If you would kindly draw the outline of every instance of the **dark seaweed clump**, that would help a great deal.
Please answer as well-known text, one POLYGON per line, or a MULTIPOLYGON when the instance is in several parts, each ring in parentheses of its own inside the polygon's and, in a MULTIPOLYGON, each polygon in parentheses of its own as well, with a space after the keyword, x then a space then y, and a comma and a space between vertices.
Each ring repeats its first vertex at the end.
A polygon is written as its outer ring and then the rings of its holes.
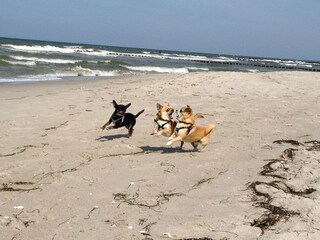
MULTIPOLYGON (((278 171, 271 166, 276 163, 281 164, 285 161, 293 161, 295 156, 295 152, 299 149, 289 148, 282 153, 279 159, 275 159, 269 160, 269 163, 263 166, 263 169, 260 173, 260 175, 270 177, 277 178, 280 180, 268 182, 264 182, 258 181, 250 183, 248 187, 250 188, 255 195, 254 201, 256 201, 256 206, 263 208, 267 210, 264 214, 257 219, 253 220, 251 226, 259 227, 261 230, 261 234, 264 234, 265 230, 269 229, 272 226, 276 225, 280 221, 286 221, 292 216, 299 215, 300 213, 296 211, 291 211, 284 208, 280 206, 276 206, 271 203, 273 199, 270 194, 263 192, 258 190, 257 186, 262 185, 268 186, 279 190, 285 192, 283 193, 305 197, 317 190, 313 188, 308 188, 302 191, 297 191, 292 188, 285 183, 286 178, 278 173, 278 171)), ((302 143, 295 140, 278 140, 273 143, 282 144, 282 143, 291 144, 297 146, 306 146, 305 150, 312 151, 320 151, 320 142, 315 140, 302 143)), ((287 169, 283 168, 284 172, 287 169)))

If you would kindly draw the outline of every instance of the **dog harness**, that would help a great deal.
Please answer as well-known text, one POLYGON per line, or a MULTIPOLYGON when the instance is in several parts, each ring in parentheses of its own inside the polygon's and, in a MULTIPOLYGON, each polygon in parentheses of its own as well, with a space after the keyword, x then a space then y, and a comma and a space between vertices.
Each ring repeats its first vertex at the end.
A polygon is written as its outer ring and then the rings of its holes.
POLYGON ((166 129, 164 127, 168 124, 170 124, 168 123, 172 121, 170 120, 158 119, 154 119, 154 121, 157 125, 158 127, 158 131, 161 129, 166 129), (160 125, 158 122, 160 120, 166 122, 160 125))
POLYGON ((194 125, 191 123, 186 122, 182 121, 179 121, 179 123, 182 123, 190 125, 191 126, 186 127, 188 126, 181 127, 177 127, 176 126, 175 131, 177 135, 181 129, 187 129, 187 135, 189 134, 192 129, 194 125))
POLYGON ((112 121, 115 126, 117 126, 121 124, 124 120, 124 114, 123 116, 119 116, 119 118, 116 118, 116 119, 112 117, 112 121), (119 121, 119 120, 121 120, 120 124, 119 121))

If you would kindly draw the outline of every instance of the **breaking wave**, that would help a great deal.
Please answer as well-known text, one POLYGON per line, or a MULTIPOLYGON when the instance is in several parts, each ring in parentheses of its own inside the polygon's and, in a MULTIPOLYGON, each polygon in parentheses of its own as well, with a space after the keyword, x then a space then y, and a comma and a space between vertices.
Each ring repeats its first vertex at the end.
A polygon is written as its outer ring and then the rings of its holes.
POLYGON ((312 71, 320 71, 320 62, 310 61, 260 58, 224 55, 170 51, 102 46, 94 45, 61 43, 27 40, 12 39, 0 38, 0 82, 25 81, 42 81, 62 79, 70 77, 87 76, 92 78, 101 76, 106 77, 128 74, 161 73, 178 73, 182 74, 191 72, 224 71, 262 72, 265 71, 289 71, 293 70, 312 71))

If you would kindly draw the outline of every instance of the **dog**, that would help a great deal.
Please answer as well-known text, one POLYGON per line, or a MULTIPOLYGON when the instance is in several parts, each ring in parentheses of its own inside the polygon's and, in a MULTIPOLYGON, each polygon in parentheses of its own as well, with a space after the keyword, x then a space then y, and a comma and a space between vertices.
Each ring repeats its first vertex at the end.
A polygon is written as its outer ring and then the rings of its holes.
POLYGON ((192 110, 190 106, 189 105, 185 105, 187 106, 183 106, 180 110, 180 114, 181 114, 180 120, 186 122, 186 123, 195 124, 195 120, 199 118, 204 118, 204 116, 200 114, 196 114, 194 115, 192 110))
POLYGON ((194 147, 193 151, 199 151, 198 147, 200 143, 203 150, 208 146, 210 134, 215 127, 215 124, 210 124, 206 127, 202 126, 195 126, 195 120, 199 118, 204 118, 203 115, 197 114, 194 115, 190 106, 188 105, 181 108, 180 111, 181 116, 178 120, 175 130, 174 134, 172 134, 167 143, 167 145, 171 145, 172 143, 177 141, 190 142, 193 147, 194 147))
POLYGON ((131 113, 126 113, 127 109, 131 106, 131 103, 127 104, 128 105, 119 104, 114 100, 112 101, 113 105, 115 109, 108 122, 104 124, 101 128, 101 130, 118 129, 116 128, 126 127, 128 130, 128 138, 130 138, 131 137, 134 130, 133 127, 135 126, 136 122, 136 118, 138 118, 138 116, 144 112, 144 109, 139 112, 135 115, 131 113), (112 122, 113 124, 114 125, 108 127, 112 122))
POLYGON ((163 106, 157 102, 156 106, 157 108, 157 112, 155 120, 154 118, 155 126, 153 130, 153 132, 149 135, 163 135, 168 137, 172 135, 174 132, 174 128, 175 130, 176 123, 173 119, 172 115, 174 111, 173 107, 168 104, 163 106))
MULTIPOLYGON (((174 113, 174 108, 168 104, 162 106, 162 105, 158 103, 156 104, 157 112, 155 120, 154 118, 155 126, 153 130, 153 132, 149 135, 161 135, 169 137, 173 135, 177 122, 173 120, 172 114, 174 113)), ((181 150, 184 144, 185 143, 181 142, 180 147, 181 150)))

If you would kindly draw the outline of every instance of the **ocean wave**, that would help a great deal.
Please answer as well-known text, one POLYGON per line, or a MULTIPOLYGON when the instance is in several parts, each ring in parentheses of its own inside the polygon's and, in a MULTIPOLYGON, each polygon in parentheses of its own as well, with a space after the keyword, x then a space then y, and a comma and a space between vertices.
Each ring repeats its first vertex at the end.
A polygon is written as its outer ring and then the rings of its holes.
MULTIPOLYGON (((108 77, 120 75, 118 71, 107 71, 95 70, 88 68, 84 68, 80 66, 78 66, 73 68, 69 71, 65 71, 62 73, 68 76, 108 76, 108 77)), ((62 74, 61 72, 60 74, 62 74)))
POLYGON ((0 67, 3 66, 8 66, 11 64, 7 62, 8 61, 2 60, 0 58, 0 67))
POLYGON ((33 46, 25 45, 20 45, 6 44, 2 44, 1 46, 12 50, 26 52, 50 52, 69 53, 74 53, 78 51, 82 51, 83 49, 82 47, 78 46, 73 46, 63 47, 59 47, 48 45, 43 46, 39 45, 31 45, 33 46))
POLYGON ((268 64, 284 66, 293 67, 303 67, 312 68, 313 66, 313 65, 307 62, 299 60, 290 60, 272 59, 257 59, 249 58, 248 60, 251 62, 259 62, 268 64))
POLYGON ((205 68, 195 67, 187 67, 188 70, 195 71, 209 71, 209 68, 205 68))
POLYGON ((62 78, 55 74, 44 74, 42 75, 25 75, 17 77, 7 78, 0 78, 0 82, 3 83, 7 83, 24 82, 33 82, 48 81, 52 81, 61 80, 62 78))
POLYGON ((3 61, 11 65, 16 65, 31 66, 35 66, 36 64, 36 62, 34 61, 15 61, 9 60, 5 60, 3 61))
POLYGON ((149 72, 166 73, 187 73, 189 72, 188 68, 171 68, 165 67, 147 66, 122 66, 128 69, 134 71, 145 72, 149 72))
POLYGON ((247 69, 247 72, 254 73, 256 73, 261 72, 259 70, 255 69, 247 69))
POLYGON ((16 77, 4 78, 0 78, 0 82, 4 83, 7 82, 29 82, 46 81, 50 81, 61 80, 65 78, 72 77, 103 77, 111 77, 119 75, 117 71, 112 71, 108 72, 82 68, 78 67, 71 69, 58 72, 57 72, 53 74, 48 74, 28 75, 24 75, 16 77))
POLYGON ((96 65, 101 66, 108 66, 111 62, 110 60, 100 61, 91 61, 81 60, 61 59, 56 59, 40 58, 32 57, 16 56, 12 56, 5 59, 0 60, 2 64, 6 62, 6 65, 17 65, 34 66, 38 64, 38 63, 43 64, 59 64, 63 65, 64 64, 79 64, 84 66, 88 65, 92 66, 96 65))
POLYGON ((23 40, 5 40, 0 41, 0 78, 8 80, 5 81, 36 81, 55 80, 69 78, 74 78, 79 79, 78 76, 88 76, 88 79, 98 76, 115 76, 129 74, 170 73, 179 73, 217 71, 244 71, 254 72, 258 71, 297 70, 320 71, 320 62, 315 62, 299 60, 260 58, 242 56, 222 55, 199 53, 167 51, 163 50, 138 49, 104 46, 89 45, 47 42, 23 40))
POLYGON ((50 59, 42 58, 30 57, 16 56, 12 56, 13 59, 21 61, 30 61, 37 63, 35 62, 46 63, 63 64, 74 64, 78 62, 81 62, 81 60, 75 60, 57 59, 50 59))
POLYGON ((113 51, 104 50, 100 49, 87 48, 80 46, 68 46, 60 47, 48 45, 43 46, 41 45, 31 45, 33 46, 25 45, 2 44, 1 46, 16 51, 36 53, 50 53, 57 52, 55 53, 74 54, 79 54, 91 56, 102 57, 122 57, 145 58, 150 58, 166 60, 166 59, 175 60, 189 61, 208 62, 234 62, 239 60, 231 58, 224 57, 210 58, 206 56, 186 54, 172 53, 151 52, 147 51, 137 52, 113 51))

